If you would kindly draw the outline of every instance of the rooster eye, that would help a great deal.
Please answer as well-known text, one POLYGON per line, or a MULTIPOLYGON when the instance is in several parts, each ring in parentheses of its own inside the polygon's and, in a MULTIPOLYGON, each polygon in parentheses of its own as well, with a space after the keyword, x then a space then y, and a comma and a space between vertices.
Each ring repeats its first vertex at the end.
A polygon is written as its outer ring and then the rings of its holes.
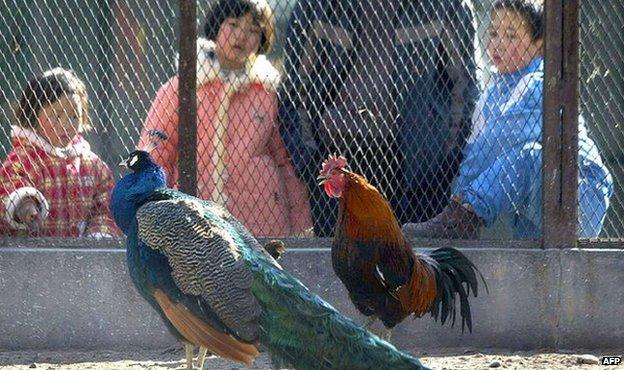
POLYGON ((138 160, 138 156, 134 155, 136 156, 132 156, 129 161, 129 166, 133 166, 138 160))

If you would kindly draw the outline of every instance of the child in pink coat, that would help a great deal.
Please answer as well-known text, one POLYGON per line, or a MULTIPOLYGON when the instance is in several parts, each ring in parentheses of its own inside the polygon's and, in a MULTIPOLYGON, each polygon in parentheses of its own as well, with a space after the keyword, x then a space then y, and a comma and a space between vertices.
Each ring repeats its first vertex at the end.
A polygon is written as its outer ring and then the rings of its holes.
MULTIPOLYGON (((274 40, 274 22, 270 8, 264 0, 222 0, 211 4, 205 24, 205 39, 198 39, 197 82, 197 157, 198 197, 215 201, 225 206, 256 236, 283 236, 308 234, 312 225, 307 191, 303 183, 297 178, 278 130, 276 89, 279 82, 279 73, 264 56, 272 47, 274 40)), ((169 138, 153 151, 154 159, 165 168, 170 186, 176 187, 178 176, 177 162, 178 126, 178 78, 176 75, 160 88, 148 114, 142 133, 140 147, 150 143, 149 132, 155 129, 167 134, 169 138)))
POLYGON ((73 237, 85 236, 99 238, 119 235, 119 231, 113 222, 108 208, 113 182, 112 172, 98 156, 91 151, 88 142, 80 135, 88 126, 88 102, 85 84, 72 72, 59 67, 33 77, 27 84, 22 93, 17 114, 17 125, 11 128, 12 149, 0 168, 0 235, 18 236, 73 237))

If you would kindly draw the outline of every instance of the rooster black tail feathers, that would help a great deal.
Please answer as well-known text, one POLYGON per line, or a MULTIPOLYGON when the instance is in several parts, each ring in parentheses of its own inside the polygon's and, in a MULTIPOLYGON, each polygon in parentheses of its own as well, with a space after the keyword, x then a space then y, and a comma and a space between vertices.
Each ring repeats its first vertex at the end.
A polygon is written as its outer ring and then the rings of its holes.
POLYGON ((460 306, 460 313, 462 321, 462 334, 466 326, 471 333, 472 331, 472 322, 470 305, 468 300, 471 290, 475 298, 478 294, 478 277, 482 281, 487 293, 488 287, 483 277, 474 264, 462 253, 454 248, 445 247, 437 249, 432 252, 428 256, 430 258, 429 262, 435 273, 437 285, 437 293, 436 298, 430 310, 433 317, 436 321, 440 319, 441 324, 445 323, 447 319, 451 319, 451 326, 454 326, 456 315, 456 296, 459 296, 460 306))

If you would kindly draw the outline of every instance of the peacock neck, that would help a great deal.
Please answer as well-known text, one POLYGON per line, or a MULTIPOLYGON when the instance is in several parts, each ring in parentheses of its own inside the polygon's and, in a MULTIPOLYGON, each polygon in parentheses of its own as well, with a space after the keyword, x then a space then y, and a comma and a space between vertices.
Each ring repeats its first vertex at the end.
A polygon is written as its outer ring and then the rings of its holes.
POLYGON ((136 214, 137 209, 136 206, 127 200, 127 189, 131 188, 133 181, 130 174, 120 179, 113 190, 111 197, 111 207, 110 207, 113 218, 118 227, 123 231, 125 235, 128 235, 130 224, 136 214))
POLYGON ((164 187, 166 182, 164 173, 160 167, 153 165, 139 172, 131 173, 125 176, 118 182, 113 190, 111 198, 111 209, 115 222, 127 236, 131 223, 135 218, 138 209, 153 193, 157 188, 164 187))

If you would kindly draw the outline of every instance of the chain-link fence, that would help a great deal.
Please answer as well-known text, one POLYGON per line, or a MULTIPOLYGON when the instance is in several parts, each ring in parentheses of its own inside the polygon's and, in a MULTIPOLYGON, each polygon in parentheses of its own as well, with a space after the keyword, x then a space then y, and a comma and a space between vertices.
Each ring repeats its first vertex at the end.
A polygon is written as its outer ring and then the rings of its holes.
POLYGON ((623 50, 624 40, 620 31, 624 23, 624 4, 620 2, 610 2, 602 4, 581 1, 580 16, 581 58, 580 72, 581 76, 579 83, 580 91, 580 108, 606 164, 614 178, 614 192, 601 236, 608 238, 621 238, 624 234, 624 225, 622 220, 624 196, 622 186, 624 179, 623 167, 624 161, 623 141, 624 103, 624 75, 621 71, 624 66, 623 50))
MULTIPOLYGON (((462 0, 375 2, 355 0, 273 0, 274 29, 261 1, 201 1, 197 2, 198 45, 197 64, 197 136, 196 161, 197 195, 223 203, 257 236, 333 236, 340 202, 333 197, 349 190, 332 188, 331 180, 319 187, 320 164, 331 152, 346 156, 349 169, 363 175, 387 197, 401 224, 412 223, 406 229, 408 236, 498 239, 540 239, 542 230, 542 144, 544 86, 539 1, 499 2, 462 0), (248 56, 268 48, 273 32, 276 44, 266 58, 248 56)), ((159 141, 152 154, 166 169, 172 187, 179 183, 178 152, 178 52, 180 11, 178 1, 111 0, 107 1, 59 0, 40 2, 0 0, 1 83, 0 152, 4 163, 2 177, 2 235, 78 236, 116 234, 106 210, 110 185, 123 174, 116 164, 130 151, 159 141), (71 70, 86 84, 91 130, 84 135, 90 151, 60 121, 80 120, 81 104, 40 93, 22 102, 28 80, 58 66, 71 70), (31 112, 31 121, 19 118, 31 112)), ((623 213, 621 131, 623 98, 619 30, 624 24, 619 5, 581 2, 580 17, 581 52, 578 209, 580 238, 622 238, 624 226, 618 214, 623 213)), ((65 93, 81 95, 70 81, 65 93)))

